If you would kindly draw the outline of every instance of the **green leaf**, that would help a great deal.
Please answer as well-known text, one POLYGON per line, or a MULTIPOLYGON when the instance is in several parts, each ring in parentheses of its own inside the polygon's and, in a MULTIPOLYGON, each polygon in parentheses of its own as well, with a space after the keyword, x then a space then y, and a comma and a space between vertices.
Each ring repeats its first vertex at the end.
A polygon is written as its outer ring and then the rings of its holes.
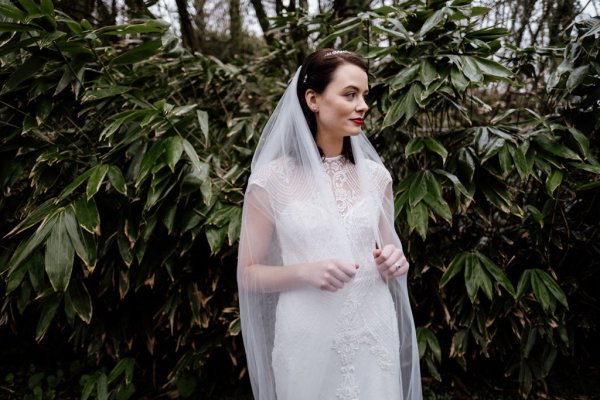
POLYGON ((138 188, 148 173, 152 168, 156 166, 156 161, 162 154, 166 148, 166 144, 164 140, 159 140, 153 144, 149 151, 143 157, 138 175, 135 186, 138 188))
POLYGON ((424 203, 420 202, 414 206, 407 209, 407 221, 411 230, 416 229, 420 236, 425 239, 427 235, 428 225, 428 207, 424 203))
POLYGON ((205 138, 206 142, 208 142, 209 136, 209 132, 208 113, 205 111, 201 110, 197 110, 196 113, 197 117, 201 130, 201 131, 205 138))
POLYGON ((459 94, 462 94, 467 88, 469 84, 469 82, 464 75, 454 64, 451 69, 451 80, 452 84, 459 94))
POLYGON ((211 251, 211 255, 217 254, 220 251, 227 233, 227 228, 216 228, 218 229, 210 228, 206 228, 206 237, 210 247, 211 251))
POLYGON ((532 270, 530 269, 526 269, 522 274, 519 280, 517 287, 516 297, 518 301, 522 296, 523 296, 530 286, 531 278, 530 278, 532 270))
POLYGON ((494 61, 480 57, 474 55, 471 59, 476 63, 477 67, 483 74, 499 78, 509 78, 512 76, 512 72, 508 69, 500 64, 494 61))
POLYGON ((407 144, 405 148, 405 157, 407 158, 413 154, 417 153, 423 150, 425 146, 425 144, 423 140, 423 138, 417 137, 415 138, 411 138, 409 142, 407 144))
POLYGON ((166 153, 167 163, 172 172, 176 171, 175 170, 175 166, 181 157, 184 148, 183 139, 177 136, 171 137, 167 140, 166 153))
POLYGON ((108 380, 107 381, 109 384, 116 380, 120 376, 124 374, 127 385, 130 383, 133 375, 134 365, 134 359, 130 358, 122 358, 117 364, 111 371, 108 376, 108 380))
POLYGON ((31 0, 18 0, 28 14, 39 14, 41 11, 39 7, 31 0))
POLYGON ((90 295, 84 283, 79 279, 75 279, 70 282, 68 289, 65 295, 65 304, 68 298, 73 310, 86 324, 90 324, 93 312, 92 303, 90 295))
POLYGON ((104 164, 100 164, 92 168, 92 172, 89 179, 87 183, 86 192, 87 199, 88 201, 96 194, 104 180, 105 176, 108 172, 109 168, 109 165, 104 164))
POLYGON ((57 214, 53 213, 42 221, 40 225, 35 232, 25 241, 21 242, 13 254, 6 268, 9 272, 9 275, 25 261, 36 248, 44 242, 52 230, 58 219, 57 214))
POLYGON ((435 67, 431 61, 427 59, 422 59, 420 64, 419 73, 419 77, 422 84, 427 87, 434 81, 439 78, 439 76, 436 71, 435 67))
POLYGON ((445 164, 448 155, 448 151, 446 149, 440 142, 435 139, 431 138, 425 138, 424 141, 425 144, 428 149, 438 154, 442 159, 443 164, 445 164))
POLYGON ((483 75, 479 69, 476 62, 474 61, 472 57, 468 56, 459 56, 458 59, 459 64, 462 68, 462 73, 472 82, 481 82, 483 79, 483 75))
POLYGON ((130 64, 145 60, 153 56, 158 53, 162 45, 162 41, 159 39, 145 42, 135 48, 117 56, 109 62, 113 65, 117 65, 130 64))
POLYGON ((514 298, 516 295, 515 289, 504 273, 502 271, 494 262, 484 255, 478 252, 477 251, 476 255, 479 259, 481 263, 485 268, 489 272, 499 285, 503 286, 514 298))
POLYGON ((3 16, 9 19, 12 19, 16 21, 22 21, 26 18, 26 14, 18 8, 11 4, 0 4, 0 16, 3 16))
MULTIPOLYGON (((45 202, 39 206, 33 211, 22 221, 14 228, 8 233, 7 233, 5 237, 9 237, 20 233, 38 223, 57 210, 58 207, 55 203, 55 199, 50 199, 45 202)), ((2 269, 0 266, 0 272, 2 269)))
POLYGON ((425 171, 419 171, 413 174, 415 175, 409 190, 409 203, 411 207, 416 206, 424 197, 427 193, 427 180, 425 175, 425 171))
POLYGON ((6 81, 2 90, 2 93, 6 93, 14 89, 21 83, 29 78, 34 74, 40 70, 45 64, 47 60, 46 59, 36 55, 32 55, 12 73, 6 81))
POLYGON ((108 173, 109 180, 114 188, 120 193, 127 196, 127 189, 125 180, 120 168, 114 165, 110 165, 108 173))
POLYGON ((552 196, 553 193, 558 187, 561 183, 562 182, 563 174, 560 170, 554 170, 552 174, 547 177, 546 184, 546 189, 548 193, 552 196))
POLYGON ((569 126, 568 129, 571 134, 578 144, 581 150, 581 152, 584 156, 584 160, 587 159, 593 159, 593 155, 591 154, 590 149, 589 139, 580 131, 576 127, 569 126))
POLYGON ((183 148, 188 158, 191 162, 194 168, 199 175, 201 180, 207 179, 209 169, 208 164, 200 161, 196 152, 190 142, 185 139, 182 139, 183 143, 183 148))
POLYGON ((570 92, 582 84, 586 77, 590 75, 590 65, 584 65, 579 67, 578 67, 571 71, 567 80, 566 85, 566 89, 570 92))
POLYGON ((390 88, 395 91, 399 90, 410 84, 418 77, 420 69, 420 64, 416 64, 404 69, 393 78, 390 82, 390 88))
POLYGON ((448 267, 440 279, 439 287, 441 288, 445 286, 450 280, 460 272, 461 272, 465 265, 466 257, 468 253, 463 252, 456 255, 453 259, 448 267))
POLYGON ((43 14, 51 18, 54 18, 55 14, 54 7, 52 1, 53 0, 41 0, 40 3, 40 8, 43 14))
POLYGON ((89 271, 92 272, 95 267, 97 260, 97 251, 96 244, 92 235, 92 234, 82 229, 81 228, 76 219, 74 205, 72 204, 65 210, 64 219, 68 234, 74 249, 89 271))
POLYGON ((58 220, 54 226, 46 242, 45 259, 45 268, 51 284, 56 292, 64 292, 68 287, 72 271, 74 259, 74 249, 68 234, 64 214, 64 212, 59 215, 58 220))
POLYGON ((480 286, 480 281, 478 271, 479 264, 476 259, 473 253, 467 253, 464 260, 465 265, 464 280, 468 295, 472 303, 474 303, 477 295, 477 292, 480 286))
POLYGON ((107 378, 105 374, 101 372, 96 383, 96 392, 97 400, 108 400, 108 387, 107 378))
POLYGON ((58 197, 60 198, 58 199, 63 199, 67 197, 69 195, 91 176, 94 171, 95 166, 82 174, 80 175, 64 188, 58 197))
POLYGON ((508 150, 514 162, 514 164, 521 179, 524 179, 528 177, 530 173, 529 165, 528 164, 525 155, 520 147, 514 146, 508 146, 508 150))
POLYGON ((233 246, 235 242, 239 239, 241 227, 242 209, 238 208, 233 210, 230 214, 230 220, 228 226, 227 235, 229 240, 228 242, 230 246, 233 246))
POLYGON ((418 36, 424 37, 428 32, 439 24, 444 20, 446 7, 438 10, 433 13, 425 22, 422 26, 418 36))
POLYGON ((74 211, 78 222, 84 229, 93 234, 100 235, 100 219, 97 207, 95 201, 92 199, 88 201, 85 197, 79 197, 73 204, 74 211))
POLYGON ((539 277, 550 292, 564 307, 568 309, 568 302, 565 294, 558 284, 549 274, 542 270, 536 270, 536 272, 539 277))
POLYGON ((535 141, 541 148, 550 153, 563 158, 572 160, 581 161, 581 157, 573 151, 567 147, 555 142, 552 142, 545 138, 540 137, 535 141))
POLYGON ((42 340, 55 316, 59 306, 61 302, 61 296, 55 295, 44 301, 44 304, 40 313, 40 317, 37 324, 36 329, 36 339, 38 342, 42 340))
POLYGON ((550 311, 551 304, 549 294, 541 274, 540 275, 541 270, 537 269, 533 269, 530 276, 531 280, 531 285, 536 298, 542 307, 546 312, 550 311))

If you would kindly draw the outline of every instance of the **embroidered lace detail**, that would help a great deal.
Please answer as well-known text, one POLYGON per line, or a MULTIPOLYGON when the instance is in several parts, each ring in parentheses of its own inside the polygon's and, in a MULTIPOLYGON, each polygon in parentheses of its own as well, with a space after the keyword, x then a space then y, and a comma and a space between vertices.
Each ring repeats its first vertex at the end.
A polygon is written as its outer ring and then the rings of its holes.
POLYGON ((330 178, 335 197, 337 207, 340 215, 345 216, 349 210, 356 201, 360 194, 358 188, 360 187, 355 175, 354 166, 343 156, 337 156, 339 157, 327 158, 324 159, 324 167, 326 172, 330 178))

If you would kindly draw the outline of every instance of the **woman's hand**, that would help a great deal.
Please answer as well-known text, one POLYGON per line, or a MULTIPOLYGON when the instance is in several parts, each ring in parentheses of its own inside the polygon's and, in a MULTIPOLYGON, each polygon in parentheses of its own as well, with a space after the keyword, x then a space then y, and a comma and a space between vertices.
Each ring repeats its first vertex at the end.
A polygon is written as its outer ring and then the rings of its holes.
POLYGON ((355 276, 359 267, 357 264, 335 259, 326 259, 318 262, 300 265, 299 272, 302 280, 310 285, 319 289, 334 292, 341 288, 355 276))
POLYGON ((384 280, 397 277, 407 273, 410 265, 404 255, 403 250, 391 244, 383 246, 383 249, 375 249, 373 252, 376 264, 380 274, 384 280))

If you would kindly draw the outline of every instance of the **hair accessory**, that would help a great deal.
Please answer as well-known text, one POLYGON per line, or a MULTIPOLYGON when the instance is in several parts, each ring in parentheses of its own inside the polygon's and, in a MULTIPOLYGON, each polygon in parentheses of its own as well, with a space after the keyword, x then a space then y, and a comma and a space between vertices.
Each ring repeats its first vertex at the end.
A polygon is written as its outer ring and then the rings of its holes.
POLYGON ((308 74, 305 74, 303 78, 303 83, 307 83, 308 78, 308 74))
POLYGON ((351 52, 346 50, 336 50, 328 52, 327 52, 324 57, 328 57, 343 54, 351 54, 351 52))

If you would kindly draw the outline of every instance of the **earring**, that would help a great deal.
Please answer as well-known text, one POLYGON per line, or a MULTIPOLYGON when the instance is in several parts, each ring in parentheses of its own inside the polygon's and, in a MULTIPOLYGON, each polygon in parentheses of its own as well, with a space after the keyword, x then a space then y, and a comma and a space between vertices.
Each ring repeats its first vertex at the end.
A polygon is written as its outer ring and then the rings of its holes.
POLYGON ((312 111, 317 112, 317 108, 316 107, 312 109, 314 110, 312 111))

